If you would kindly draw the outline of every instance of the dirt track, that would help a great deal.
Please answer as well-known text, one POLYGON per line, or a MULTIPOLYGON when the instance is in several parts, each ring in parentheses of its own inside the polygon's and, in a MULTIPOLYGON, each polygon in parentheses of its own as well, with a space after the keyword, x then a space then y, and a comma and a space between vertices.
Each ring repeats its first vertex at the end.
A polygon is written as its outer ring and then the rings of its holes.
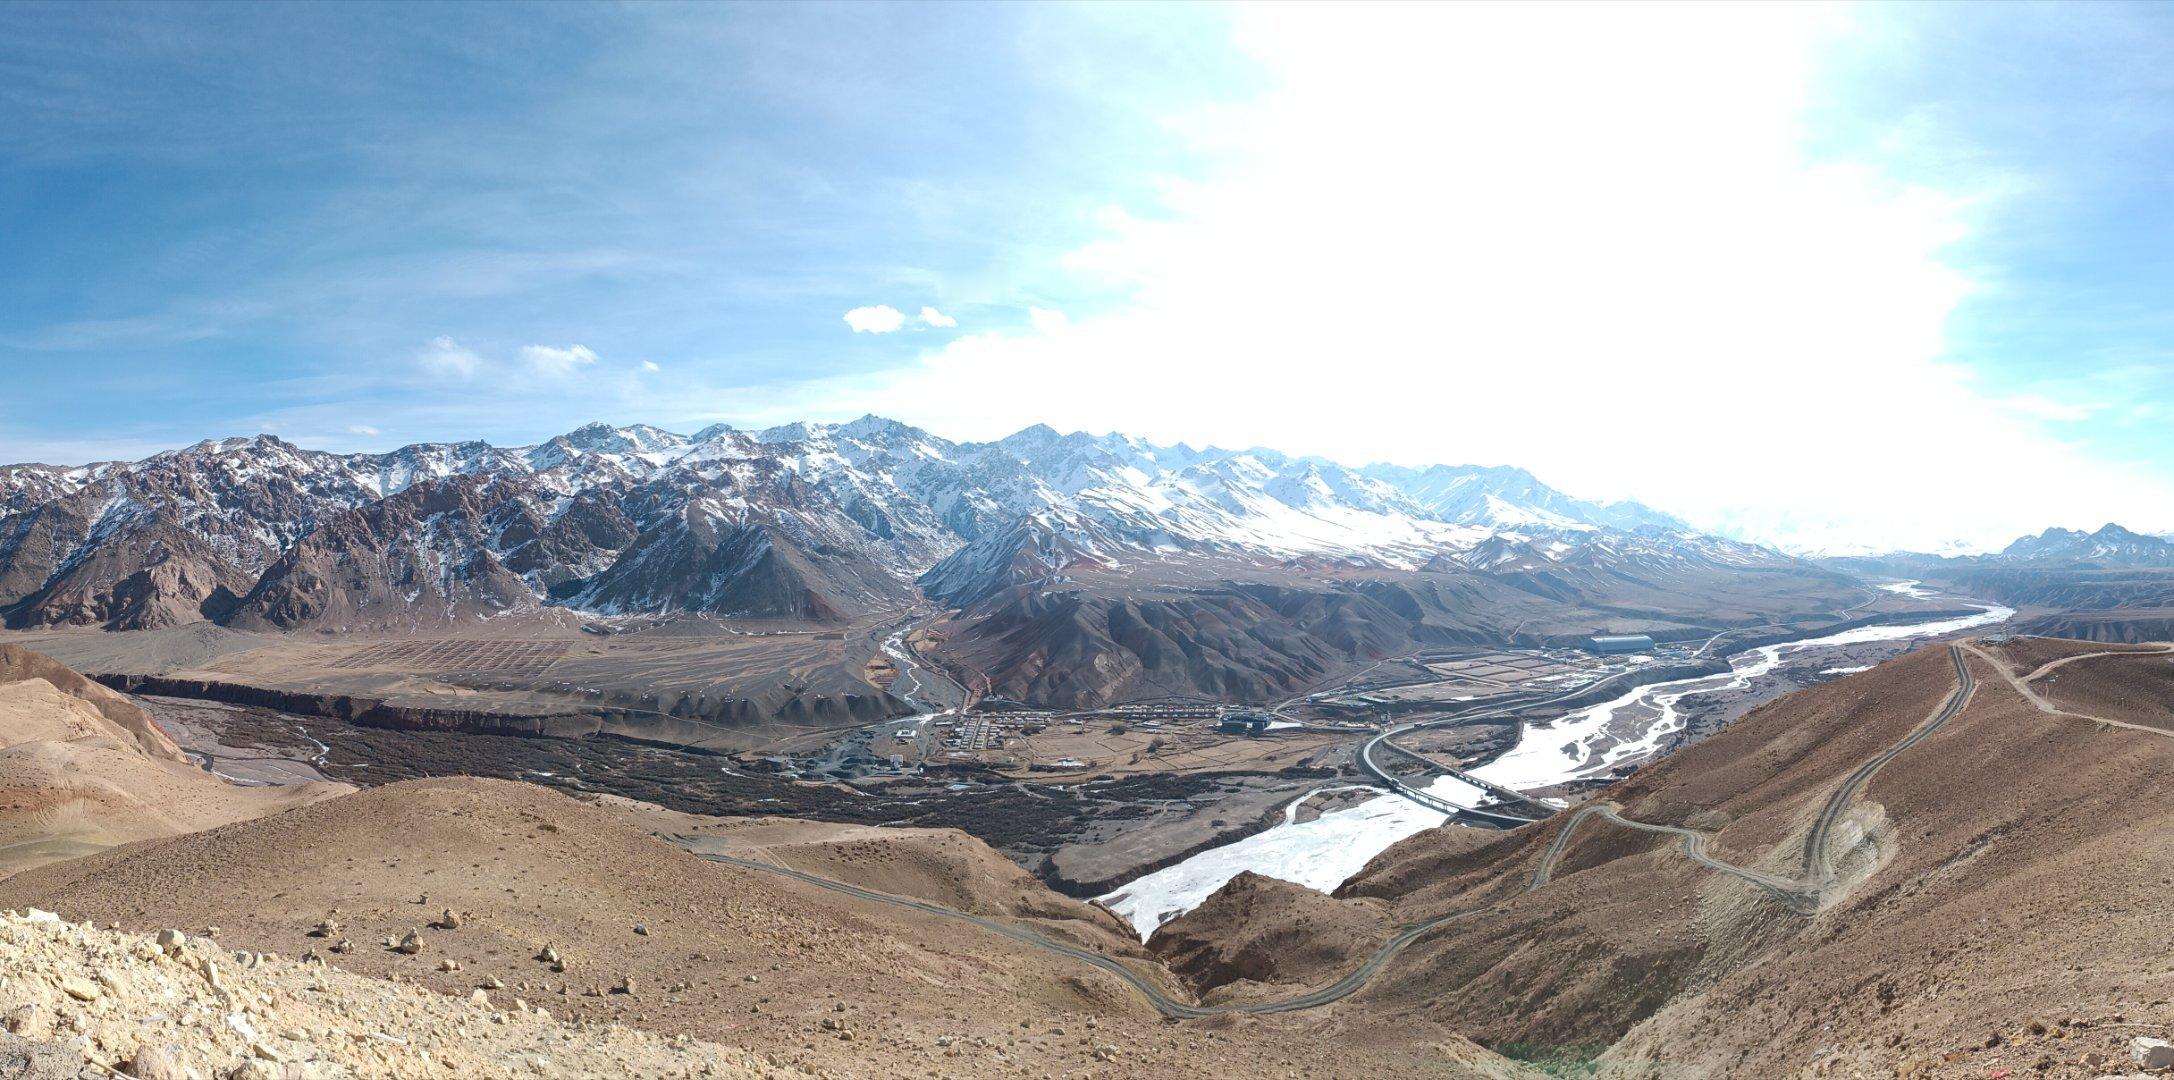
MULTIPOLYGON (((1815 913, 1836 879, 1831 850, 1831 832, 1867 782, 1888 762, 1940 729, 1964 709, 1977 685, 1960 646, 1949 646, 1957 680, 1955 688, 1932 715, 1901 739, 1845 777, 1828 797, 1806 838, 1802 872, 1796 879, 1781 878, 1718 860, 1706 852, 1707 835, 1691 829, 1636 821, 1622 817, 1612 805, 1587 806, 1570 815, 1545 852, 1526 889, 1544 888, 1579 822, 1597 815, 1629 828, 1678 836, 1686 857, 1703 866, 1756 884, 1799 913, 1815 913)), ((768 862, 697 852, 702 859, 783 876, 846 895, 962 921, 1049 952, 1090 964, 1124 980, 1167 1017, 1190 1019, 1236 1013, 1259 1015, 1303 1010, 1339 1001, 1365 986, 1384 965, 1415 940, 1440 927, 1478 914, 1480 909, 1463 910, 1405 926, 1344 977, 1326 987, 1286 999, 1230 1005, 1204 1006, 1177 1000, 1109 955, 1068 945, 1013 924, 812 875, 768 862)))
POLYGON ((2062 709, 2038 693, 2030 684, 2069 663, 2112 656, 2157 655, 2174 654, 2174 643, 2154 650, 2124 649, 2083 653, 2046 662, 2026 676, 2019 677, 2005 664, 1974 646, 1966 646, 1974 654, 1987 661, 2024 698, 2042 712, 2052 715, 2083 720, 2174 739, 2174 731, 2136 723, 2062 709))
MULTIPOLYGON (((1533 889, 1545 886, 1578 824, 1595 815, 1629 828, 1678 836, 1685 856, 1702 866, 1737 877, 1765 889, 1794 909, 1807 914, 1816 910, 1837 879, 1831 849, 1831 833, 1858 793, 1881 767, 1952 720, 1967 704, 1976 684, 1960 646, 1949 646, 1958 686, 1931 717, 1881 754, 1865 762, 1834 789, 1806 837, 1801 872, 1796 879, 1781 878, 1717 860, 1706 852, 1707 835, 1691 829, 1636 821, 1621 816, 1612 804, 1584 806, 1570 816, 1543 856, 1530 884, 1533 889)), ((2005 673, 2005 668, 1982 653, 1977 653, 2005 673)))

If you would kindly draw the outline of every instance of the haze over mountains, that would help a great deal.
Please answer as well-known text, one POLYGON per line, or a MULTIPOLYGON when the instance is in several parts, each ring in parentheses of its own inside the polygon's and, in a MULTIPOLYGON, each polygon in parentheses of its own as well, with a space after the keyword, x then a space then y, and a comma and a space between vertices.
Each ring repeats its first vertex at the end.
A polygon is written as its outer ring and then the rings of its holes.
POLYGON ((566 608, 597 615, 699 612, 738 617, 837 620, 913 602, 916 582, 945 602, 970 603, 1025 578, 1070 568, 1204 559, 1266 566, 1312 559, 1355 568, 1484 570, 1663 559, 1742 565, 1784 561, 1770 550, 1690 533, 1680 521, 1633 503, 1595 504, 1564 496, 1520 469, 1453 466, 1351 468, 1262 449, 1231 451, 1031 428, 992 443, 957 443, 873 415, 844 425, 791 424, 750 433, 717 426, 686 436, 646 426, 590 425, 531 447, 501 448, 478 442, 411 445, 385 454, 333 454, 302 449, 271 436, 206 442, 132 463, 0 468, 0 608, 9 626, 90 625, 132 630, 206 620, 253 628, 421 626, 566 608))

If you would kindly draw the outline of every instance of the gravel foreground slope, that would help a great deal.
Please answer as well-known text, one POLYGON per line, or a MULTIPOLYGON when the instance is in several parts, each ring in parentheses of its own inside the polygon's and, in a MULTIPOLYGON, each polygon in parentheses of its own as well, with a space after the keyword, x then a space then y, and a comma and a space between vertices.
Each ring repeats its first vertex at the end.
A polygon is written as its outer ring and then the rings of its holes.
POLYGON ((177 1080, 188 1077, 258 1080, 406 1077, 765 1077, 798 1075, 766 1066, 741 1050, 612 1025, 560 1021, 504 991, 475 990, 467 1000, 346 972, 325 964, 228 951, 208 939, 100 930, 34 910, 0 915, 0 1076, 31 1079, 124 1076, 148 1080, 177 1080))

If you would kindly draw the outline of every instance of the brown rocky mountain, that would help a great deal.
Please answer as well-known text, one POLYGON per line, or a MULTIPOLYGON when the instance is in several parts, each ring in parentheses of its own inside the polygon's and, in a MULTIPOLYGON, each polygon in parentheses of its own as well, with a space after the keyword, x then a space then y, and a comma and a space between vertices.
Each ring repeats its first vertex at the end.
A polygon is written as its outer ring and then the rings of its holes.
POLYGON ((1743 873, 1688 858, 1685 838, 1575 811, 1492 839, 1454 828, 1423 833, 1388 850, 1330 899, 1264 880, 1240 880, 1154 939, 1212 1001, 1276 999, 1359 962, 1397 927, 1450 917, 1397 954, 1353 1001, 1383 1018, 1440 1023, 1493 1045, 1622 1077, 2025 1076, 2095 1077, 2123 1071, 2132 1037, 2174 1029, 2174 982, 2163 959, 2169 814, 2174 814, 2174 714, 2165 702, 2165 646, 2103 654, 2104 645, 2020 639, 1960 650, 1974 686, 1965 690, 1948 646, 1936 646, 1779 700, 1597 794, 1579 810, 1614 807, 1625 820, 1694 833, 1697 854, 1743 873), (1318 955, 1321 942, 1344 942, 1342 965, 1318 955))
POLYGON ((872 416, 844 425, 795 424, 752 433, 717 427, 687 437, 648 427, 591 425, 532 447, 503 449, 477 442, 415 445, 382 455, 316 453, 268 436, 203 443, 133 463, 0 468, 0 617, 10 628, 85 627, 148 631, 204 621, 248 631, 425 632, 536 620, 573 624, 695 615, 836 627, 894 620, 938 604, 957 609, 938 658, 998 696, 1078 706, 1170 694, 1248 700, 1289 693, 1340 666, 1451 642, 1571 643, 1600 628, 1689 637, 1845 609, 1866 595, 1848 577, 1765 549, 1697 534, 1634 504, 1599 505, 1566 498, 1515 469, 1356 470, 1264 450, 1205 450, 1034 428, 995 443, 956 443, 872 416))

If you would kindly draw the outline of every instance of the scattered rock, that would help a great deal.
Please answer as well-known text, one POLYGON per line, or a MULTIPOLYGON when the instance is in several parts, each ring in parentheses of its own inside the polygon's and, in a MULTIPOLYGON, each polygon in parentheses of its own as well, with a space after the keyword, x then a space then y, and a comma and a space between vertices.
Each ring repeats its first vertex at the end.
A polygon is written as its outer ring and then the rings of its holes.
POLYGON ((68 976, 60 980, 60 989, 71 998, 84 1002, 92 1002, 101 997, 103 992, 96 983, 80 977, 68 976))
POLYGON ((444 909, 438 921, 432 925, 439 930, 458 930, 462 924, 462 917, 449 907, 444 909))
POLYGON ((153 1046, 139 1048, 123 1067, 123 1071, 138 1080, 188 1080, 188 1072, 180 1064, 170 1048, 153 1046))
POLYGON ((648 936, 649 932, 646 925, 637 923, 633 927, 633 932, 638 935, 643 936, 648 936))
POLYGON ((408 955, 415 955, 422 951, 424 942, 417 930, 411 930, 401 938, 395 947, 395 951, 408 955))
POLYGON ((440 961, 437 970, 444 972, 456 972, 461 970, 461 964, 457 961, 450 958, 445 958, 440 961))
POLYGON ((170 956, 178 954, 186 945, 188 941, 187 935, 175 929, 162 929, 155 935, 154 942, 160 950, 170 956))
POLYGON ((26 1039, 41 1039, 51 1034, 53 1026, 51 1010, 33 1003, 19 1006, 9 1011, 0 1021, 0 1027, 11 1033, 26 1039))
POLYGON ((309 936, 318 937, 329 937, 339 932, 344 927, 336 920, 329 918, 321 921, 309 932, 309 936))

